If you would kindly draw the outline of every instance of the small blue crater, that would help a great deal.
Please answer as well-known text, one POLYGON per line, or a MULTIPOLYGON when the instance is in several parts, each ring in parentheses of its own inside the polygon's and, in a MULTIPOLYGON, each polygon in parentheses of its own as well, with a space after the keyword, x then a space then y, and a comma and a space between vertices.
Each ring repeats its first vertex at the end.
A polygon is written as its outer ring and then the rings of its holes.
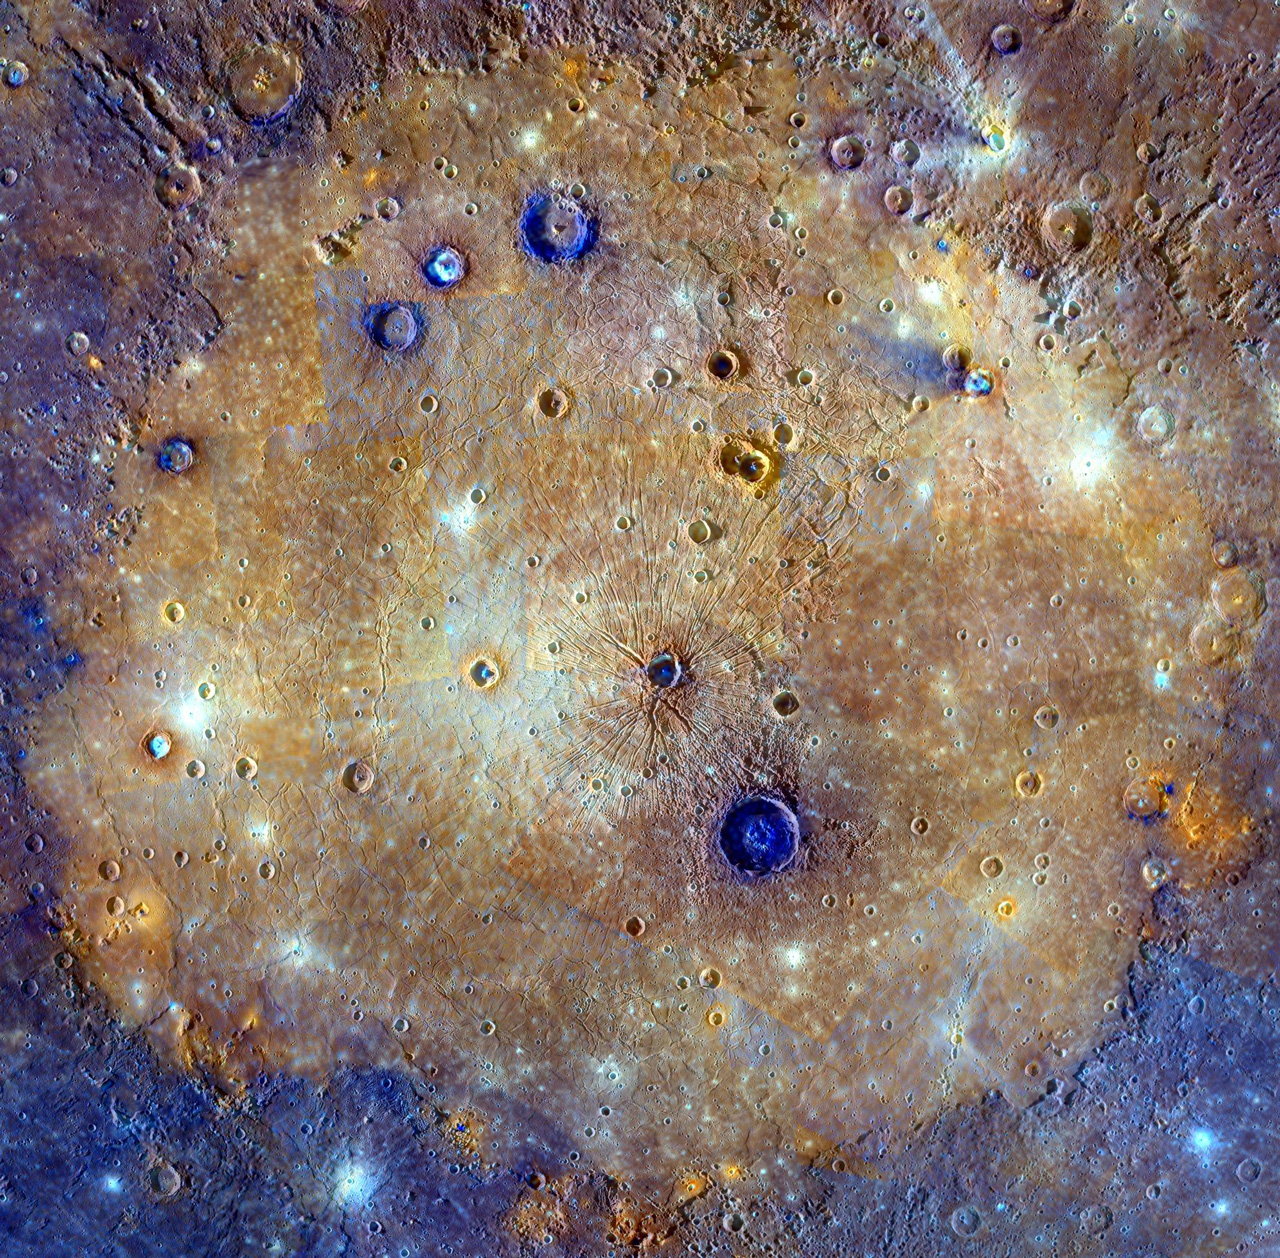
POLYGON ((785 869, 793 862, 799 850, 800 834, 798 821, 793 811, 785 804, 769 796, 752 796, 740 801, 731 808, 720 828, 720 847, 729 864, 741 873, 752 877, 767 876, 785 869))
POLYGON ((431 287, 442 290, 447 290, 456 286, 466 274, 467 268, 465 258, 457 249, 447 245, 439 245, 430 250, 422 264, 422 273, 426 281, 431 287))
POLYGON ((157 457, 158 466, 163 470, 172 474, 179 475, 190 469, 194 462, 195 454, 191 443, 180 437, 170 437, 162 444, 157 457))
POLYGON ((405 353, 415 345, 422 330, 422 324, 418 313, 412 305, 398 302, 370 304, 365 310, 362 322, 369 337, 379 348, 392 353, 405 353))
POLYGON ((44 632, 46 627, 45 609, 41 600, 33 598, 23 600, 20 605, 19 612, 29 631, 35 634, 44 632))
POLYGON ((498 668, 488 660, 481 658, 474 661, 468 671, 472 682, 480 689, 488 688, 498 680, 499 674, 498 668))
POLYGON ((555 191, 542 191, 533 194, 527 201, 520 220, 520 236, 525 248, 531 256, 545 263, 559 264, 576 260, 586 254, 596 242, 597 225, 575 199, 555 191))

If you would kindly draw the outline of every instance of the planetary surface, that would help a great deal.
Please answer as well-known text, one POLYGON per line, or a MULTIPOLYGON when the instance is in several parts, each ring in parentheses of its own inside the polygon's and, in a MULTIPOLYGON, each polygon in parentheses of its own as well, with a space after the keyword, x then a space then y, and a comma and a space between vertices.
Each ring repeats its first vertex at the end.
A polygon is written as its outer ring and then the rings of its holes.
POLYGON ((18 1255, 841 1255, 1280 1255, 1276 792, 1280 782, 1280 405, 1277 401, 1280 13, 1265 5, 986 0, 964 4, 407 3, 397 0, 101 6, 6 5, 0 29, 0 482, 3 1062, 0 1084, 0 1253, 18 1255))

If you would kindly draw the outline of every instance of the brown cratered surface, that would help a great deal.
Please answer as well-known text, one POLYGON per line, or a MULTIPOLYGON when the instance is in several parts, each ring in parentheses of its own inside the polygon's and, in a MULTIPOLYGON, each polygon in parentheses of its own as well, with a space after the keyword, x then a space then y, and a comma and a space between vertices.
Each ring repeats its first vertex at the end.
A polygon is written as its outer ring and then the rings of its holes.
MULTIPOLYGON (((823 1253, 782 1224, 788 1199, 833 1203, 863 1177, 907 1184, 940 1154, 960 1168, 882 1253, 1023 1244, 1048 1225, 1030 1204, 996 1205, 1015 1177, 1046 1192, 1060 1250, 1225 1253, 1270 1227, 1257 1175, 1232 1170, 1227 1214, 1149 1194, 1176 1155, 1126 1135, 1115 1182, 1034 1137, 1078 1073, 1200 995, 1145 996, 1180 949, 1244 987, 1267 979, 1272 959, 1276 472, 1271 17, 1034 3, 772 18, 767 31, 734 12, 665 49, 648 11, 435 13, 350 5, 213 32, 198 54, 182 47, 204 19, 97 23, 76 9, 32 13, 21 52, 32 78, 0 99, 12 145, 44 135, 1 196, 12 258, 7 491, 20 798, 38 813, 5 851, 9 906, 44 902, 78 975, 158 1062, 245 1107, 258 1079, 381 1070, 432 1097, 434 1140, 491 1185, 494 1221, 484 1245, 650 1246, 696 1239, 823 1253), (768 879, 735 875, 717 841, 730 806, 761 793, 793 807, 803 838, 795 865, 768 879), (520 214, 542 188, 572 197, 599 226, 583 258, 549 266, 520 248, 520 214), (405 302, 419 332, 402 354, 369 336, 369 309, 405 302), (29 667, 33 597, 74 668, 29 667), (467 259, 456 289, 429 288, 421 261, 442 242, 467 259), (95 127, 133 153, 113 174, 88 164, 95 127), (645 669, 663 651, 680 662, 678 684, 657 689, 645 669), (552 1119, 581 1159, 565 1164, 530 1114, 552 1119), (158 461, 174 437, 195 453, 179 476, 158 461), (512 1186, 539 1140, 548 1175, 512 1186), (839 136, 857 138, 861 162, 832 160, 839 136), (999 22, 1018 27, 1016 52, 992 46, 999 22), (45 305, 24 316, 19 280, 45 305)), ((1172 1066, 1189 1031, 1166 1025, 1124 1086, 1172 1066)), ((1211 1119, 1164 1119, 1193 1178, 1211 1119)), ((374 1157, 330 1186, 339 1202, 358 1199, 374 1157)), ((877 1227, 846 1222, 841 1245, 872 1246, 877 1227)), ((1236 987, 1215 1016, 1247 1024, 1236 987)))

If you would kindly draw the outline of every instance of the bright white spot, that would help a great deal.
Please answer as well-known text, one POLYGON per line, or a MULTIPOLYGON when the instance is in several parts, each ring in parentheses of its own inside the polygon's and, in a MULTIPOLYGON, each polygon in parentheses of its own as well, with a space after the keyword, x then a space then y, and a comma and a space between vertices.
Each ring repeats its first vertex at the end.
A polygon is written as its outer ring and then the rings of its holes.
POLYGON ((469 532, 474 525, 477 513, 477 505, 468 500, 463 501, 456 509, 442 513, 441 518, 443 523, 457 533, 469 532))
POLYGON ((1193 1148, 1200 1152, 1205 1152, 1213 1148, 1217 1142, 1213 1134, 1209 1130, 1198 1128, 1191 1133, 1191 1143, 1193 1148))
POLYGON ((927 304, 936 306, 942 303, 944 290, 936 280, 928 280, 917 286, 915 291, 918 298, 927 304))
POLYGON ((205 723, 204 715, 194 700, 189 700, 183 704, 176 716, 175 724, 193 733, 198 733, 204 729, 205 723))
POLYGON ((1107 470, 1108 458, 1109 435, 1103 431, 1099 430, 1075 446, 1075 453, 1070 465, 1070 470, 1077 486, 1086 487, 1090 486, 1107 470))
POLYGON ((121 1181, 117 1176, 109 1175, 104 1178, 103 1185, 106 1191, 114 1194, 121 1192, 121 1181))
POLYGON ((340 1168, 336 1179, 334 1192, 335 1200, 345 1203, 350 1202, 360 1205, 364 1205, 372 1194, 374 1185, 366 1169, 356 1163, 349 1163, 340 1168))
POLYGON ((524 130, 521 138, 523 144, 526 149, 533 149, 540 143, 540 135, 538 131, 532 128, 524 130))
POLYGON ((301 937, 296 937, 287 944, 287 950, 280 960, 300 967, 305 966, 314 966, 318 968, 324 966, 325 960, 313 946, 305 939, 301 937))
POLYGON ((805 961, 805 956, 804 952, 801 948, 793 946, 785 950, 784 954, 784 958, 789 968, 796 969, 802 967, 805 961))

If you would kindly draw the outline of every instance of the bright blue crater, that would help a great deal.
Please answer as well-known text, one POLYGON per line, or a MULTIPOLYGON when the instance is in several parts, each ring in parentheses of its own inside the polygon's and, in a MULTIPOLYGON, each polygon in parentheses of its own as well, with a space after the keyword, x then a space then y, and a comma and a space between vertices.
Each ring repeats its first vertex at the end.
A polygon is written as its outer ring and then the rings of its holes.
POLYGON ((796 816, 788 806, 777 800, 766 796, 752 796, 740 801, 731 808, 721 827, 720 845, 725 858, 738 872, 755 877, 777 873, 790 865, 798 854, 800 838, 799 826, 796 816))
POLYGON ((171 437, 163 443, 157 457, 158 467, 173 474, 180 474, 188 470, 194 462, 194 450, 188 442, 179 437, 171 437))
POLYGON ((531 256, 543 262, 557 264, 578 259, 588 252, 595 242, 597 231, 596 224, 575 200, 557 191, 542 191, 533 194, 526 203, 520 222, 520 238, 531 256))
POLYGON ((653 686, 664 689, 675 686, 682 678, 683 668, 678 658, 670 652, 661 652, 653 657, 646 667, 647 678, 653 686))
POLYGON ((466 263, 462 254, 456 249, 447 245, 440 245, 433 248, 427 255, 422 264, 422 273, 428 284, 437 289, 446 290, 456 286, 466 273, 466 263))
POLYGON ((964 381, 964 390, 968 395, 976 397, 989 395, 993 390, 994 379, 990 371, 983 368, 973 368, 967 374, 964 381))

